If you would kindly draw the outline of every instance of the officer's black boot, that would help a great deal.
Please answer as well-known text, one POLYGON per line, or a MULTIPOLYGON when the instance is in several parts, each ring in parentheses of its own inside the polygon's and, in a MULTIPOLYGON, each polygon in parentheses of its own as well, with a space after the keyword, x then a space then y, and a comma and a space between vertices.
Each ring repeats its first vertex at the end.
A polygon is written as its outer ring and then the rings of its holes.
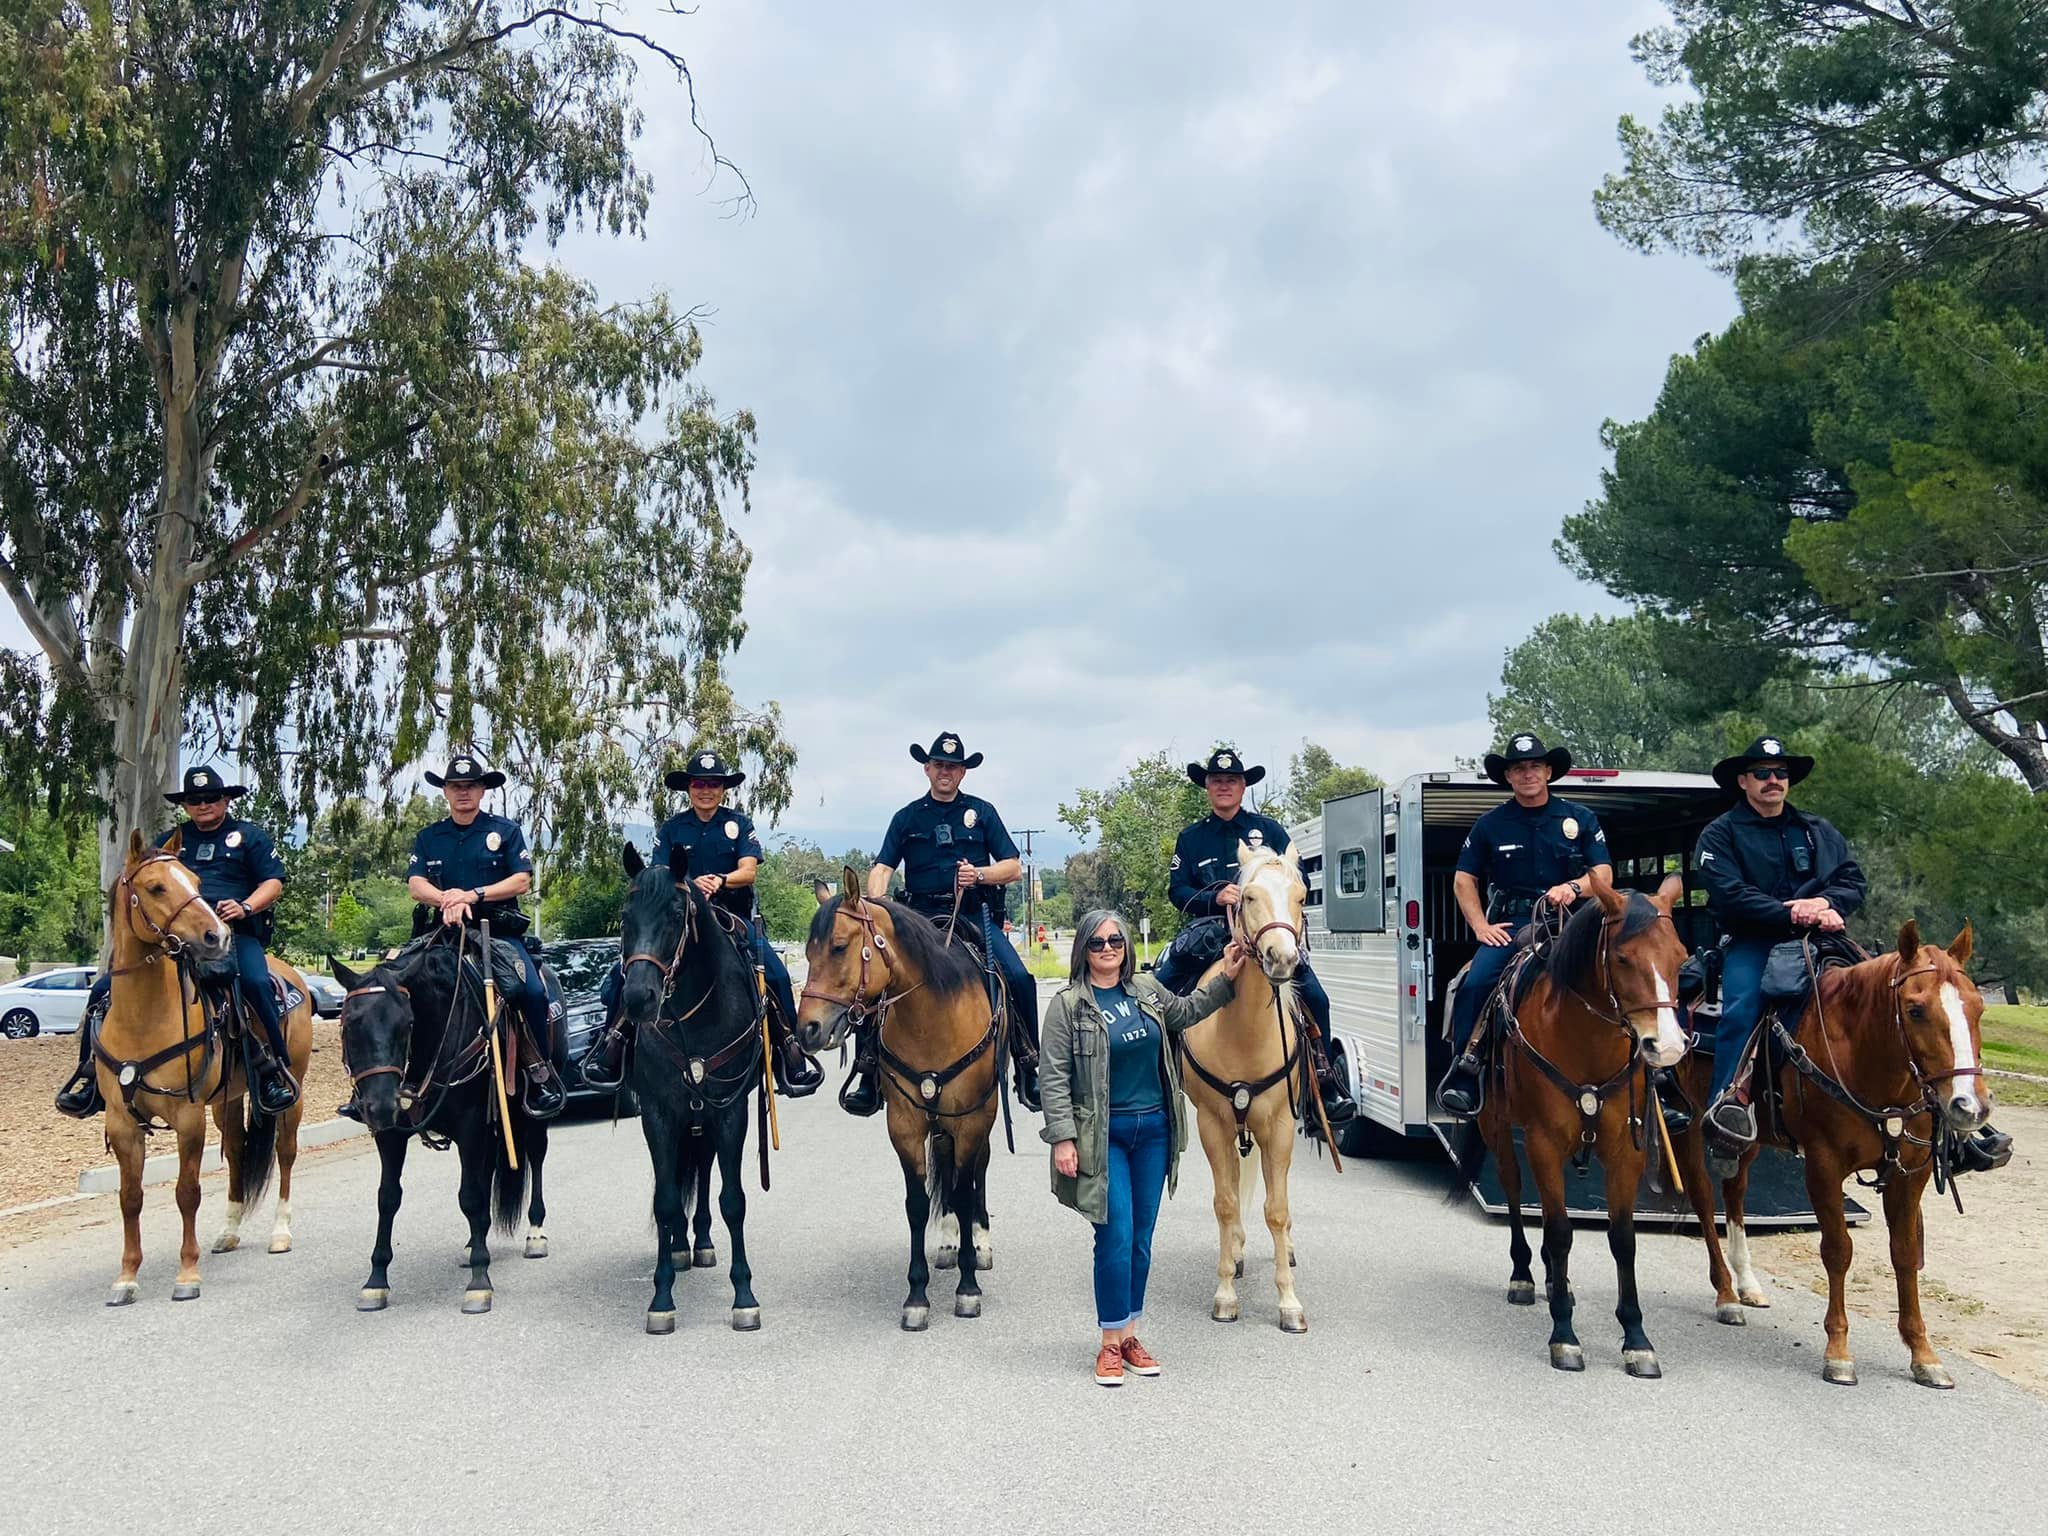
POLYGON ((849 1113, 861 1117, 871 1116, 881 1110, 880 1064, 870 1027, 864 1026, 855 1032, 855 1047, 853 1069, 839 1096, 841 1107, 849 1113))
POLYGON ((1692 1125, 1691 1105, 1678 1081, 1676 1069, 1667 1067, 1655 1070, 1652 1080, 1662 1111, 1664 1123, 1673 1139, 1684 1135, 1692 1125))
POLYGON ((1457 1057, 1440 1083, 1437 1093, 1438 1103, 1447 1113, 1459 1118, 1470 1118, 1477 1115, 1483 1105, 1483 1061, 1473 1050, 1469 1048, 1457 1057))
POLYGON ((87 1118, 103 1109, 104 1103, 99 1090, 93 1056, 92 1043, 104 1013, 104 1009, 87 1015, 81 1022, 79 1033, 79 1058, 77 1067, 56 1095, 55 1106, 60 1113, 76 1119, 87 1118))
POLYGON ((771 1029, 774 1045, 774 1075, 778 1092, 793 1099, 807 1097, 815 1093, 824 1081, 824 1073, 817 1061, 802 1050, 793 1034, 782 1021, 778 1011, 771 1010, 771 1029))
POLYGON ((1336 1072, 1319 1033, 1311 1031, 1308 1036, 1308 1061, 1323 1108, 1323 1116, 1333 1129, 1356 1118, 1357 1107, 1346 1086, 1336 1072))
POLYGON ((627 1048, 626 1033, 614 1022, 601 1032, 581 1060, 581 1076, 588 1086, 606 1092, 617 1091, 623 1084, 627 1048))
POLYGON ((1037 1062, 1018 1053, 1014 1063, 1014 1086, 1017 1098, 1023 1106, 1034 1113, 1042 1112, 1042 1103, 1039 1091, 1037 1062))
POLYGON ((1987 1123, 1971 1135, 1959 1141, 1956 1172, 1988 1172, 2004 1167, 2011 1159, 2014 1143, 2010 1135, 1997 1130, 1987 1123))
POLYGON ((280 1042, 272 1039, 268 1028, 240 998, 234 1002, 240 1010, 247 1036, 247 1062, 250 1074, 249 1092, 258 1112, 271 1117, 281 1115, 299 1101, 299 1088, 284 1062, 280 1042))
POLYGON ((553 1065, 528 1039, 524 1043, 530 1055, 521 1068, 525 1080, 521 1093, 521 1105, 532 1119, 547 1120, 560 1114, 567 1101, 566 1089, 553 1065))

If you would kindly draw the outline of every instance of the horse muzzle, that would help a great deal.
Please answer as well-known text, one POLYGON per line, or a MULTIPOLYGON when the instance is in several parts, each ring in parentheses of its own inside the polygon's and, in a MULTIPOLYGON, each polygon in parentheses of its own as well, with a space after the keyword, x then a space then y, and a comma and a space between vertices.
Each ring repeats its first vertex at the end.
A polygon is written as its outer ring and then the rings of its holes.
POLYGON ((841 1044, 848 1031, 848 1009, 843 1006, 832 1006, 823 1017, 818 1019, 806 1019, 799 1017, 794 1032, 802 1047, 808 1052, 815 1053, 836 1048, 841 1044))
POLYGON ((1966 1134, 1981 1128, 1989 1119, 1992 1112, 1992 1101, 1988 1090, 1981 1095, 1970 1088, 1959 1086, 1943 1104, 1944 1118, 1953 1130, 1966 1134))

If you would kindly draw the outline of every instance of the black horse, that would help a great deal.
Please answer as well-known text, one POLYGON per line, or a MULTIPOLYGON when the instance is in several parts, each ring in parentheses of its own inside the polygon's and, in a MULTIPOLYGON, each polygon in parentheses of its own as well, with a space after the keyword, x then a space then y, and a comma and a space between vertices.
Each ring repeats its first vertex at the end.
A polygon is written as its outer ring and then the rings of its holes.
POLYGON ((528 1259, 547 1256, 543 1170, 548 1144, 547 1122, 527 1115, 514 1092, 507 1126, 497 1124, 496 1090, 476 948, 439 940, 359 977, 337 962, 332 973, 348 989, 341 1017, 342 1052, 361 1118, 374 1134, 381 1162, 378 1229, 368 1278, 358 1296, 358 1311, 380 1311, 388 1305, 393 1223, 402 1200, 402 1174, 411 1139, 418 1134, 431 1145, 456 1145, 461 1165, 459 1203, 471 1231, 465 1263, 471 1272, 461 1311, 471 1314, 489 1312, 493 1297, 486 1232, 493 1221, 501 1234, 515 1231, 524 1205, 529 1228, 524 1251, 528 1259), (506 1156, 508 1136, 519 1163, 515 1170, 506 1156))
POLYGON ((744 1245, 745 1199, 741 1176, 751 1102, 767 1090, 760 988, 753 965, 723 930, 714 906, 688 880, 688 850, 673 850, 668 867, 648 866, 630 843, 622 858, 631 883, 622 920, 623 989, 621 1020, 634 1039, 633 1080, 653 1169, 658 1252, 646 1328, 650 1334, 669 1334, 676 1328, 673 1291, 679 1252, 689 1267, 692 1196, 698 1203, 698 1256, 709 1254, 707 1215, 710 1161, 716 1156, 721 1180, 719 1207, 731 1241, 732 1327, 741 1332, 760 1328, 760 1313, 744 1245))

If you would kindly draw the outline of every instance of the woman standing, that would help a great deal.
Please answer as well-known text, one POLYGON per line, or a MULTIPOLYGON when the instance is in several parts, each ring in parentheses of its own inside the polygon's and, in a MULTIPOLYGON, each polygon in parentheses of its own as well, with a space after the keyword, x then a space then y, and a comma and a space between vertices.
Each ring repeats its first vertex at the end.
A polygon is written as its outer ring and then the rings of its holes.
POLYGON ((1136 976, 1124 924, 1115 913, 1096 909, 1077 923, 1068 986, 1050 1004, 1042 1030, 1041 1081, 1045 1119, 1042 1138, 1052 1145, 1052 1192, 1094 1223, 1094 1287, 1101 1338, 1094 1377, 1101 1386, 1121 1386, 1125 1371, 1156 1377, 1162 1368, 1134 1336, 1149 1273, 1153 1229, 1164 1191, 1171 1192, 1187 1135, 1178 1056, 1169 1039, 1229 1002, 1246 956, 1234 941, 1225 953, 1222 974, 1187 998, 1175 997, 1147 976, 1136 976))

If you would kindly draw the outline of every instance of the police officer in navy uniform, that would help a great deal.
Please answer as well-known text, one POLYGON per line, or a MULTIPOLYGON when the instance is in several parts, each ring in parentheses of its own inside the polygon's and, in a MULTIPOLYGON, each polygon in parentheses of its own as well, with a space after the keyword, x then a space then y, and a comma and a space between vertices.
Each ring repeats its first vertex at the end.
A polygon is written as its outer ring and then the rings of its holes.
MULTIPOLYGON (((490 768, 475 752, 458 752, 450 759, 445 776, 426 772, 427 783, 442 790, 451 814, 421 830, 415 838, 408 867, 408 888, 416 903, 415 930, 431 931, 435 926, 489 921, 494 940, 526 940, 529 922, 517 899, 531 888, 533 864, 523 831, 515 821, 482 810, 482 794, 505 783, 505 774, 490 768)), ((517 1007, 528 1047, 524 1067, 528 1082, 523 1101, 529 1113, 540 1119, 557 1114, 566 1101, 566 1091, 550 1060, 546 993, 531 941, 515 968, 518 981, 505 987, 506 1000, 517 1007)))
MULTIPOLYGON (((283 1022, 265 951, 276 920, 270 910, 283 892, 285 869, 270 835, 256 824, 227 814, 227 803, 249 793, 245 785, 227 783, 213 766, 199 766, 185 771, 182 790, 163 797, 186 811, 189 819, 156 839, 158 849, 181 834, 180 861, 198 877, 201 896, 228 925, 233 936, 231 960, 236 984, 247 1013, 261 1025, 261 1037, 250 1042, 256 1081, 252 1092, 264 1114, 278 1115, 298 1101, 298 1086, 290 1076, 283 1022)), ((110 995, 111 977, 97 979, 87 1001, 86 1022, 80 1029, 80 1065, 56 1098, 58 1110, 80 1119, 103 1107, 91 1061, 90 1041, 110 995)))
MULTIPOLYGON (((764 853, 750 817, 724 804, 729 790, 744 781, 745 773, 729 768, 714 750, 695 752, 686 766, 663 776, 667 789, 688 794, 689 806, 666 819, 657 832, 650 866, 667 868, 672 849, 685 850, 690 880, 706 898, 744 924, 752 956, 763 971, 775 1006, 770 1012, 770 1027, 776 1043, 775 1075, 780 1092, 792 1098, 809 1096, 823 1081, 822 1069, 798 1046, 791 1026, 797 1012, 786 966, 765 935, 756 907, 754 886, 764 853)), ((584 1078, 597 1088, 614 1088, 623 1080, 624 1036, 614 1028, 603 1034, 584 1063, 584 1078)), ((600 991, 609 1015, 615 1016, 623 987, 623 967, 616 966, 600 991)))
POLYGON ((1572 757, 1564 747, 1550 749, 1533 733, 1513 735, 1504 753, 1489 753, 1482 762, 1486 777, 1511 789, 1514 797, 1486 812, 1472 826, 1458 857, 1453 894, 1481 946, 1459 988, 1453 1023, 1457 1056, 1439 1088, 1439 1102, 1451 1115, 1470 1116, 1480 1108, 1482 1063, 1472 1044, 1475 1025, 1525 935, 1539 898, 1564 911, 1584 896, 1591 877, 1611 881, 1612 873, 1604 832, 1589 807, 1551 794, 1550 782, 1570 769, 1572 757))
MULTIPOLYGON (((1264 765, 1246 765, 1234 746, 1218 746, 1207 761, 1186 764, 1187 776, 1208 794, 1212 812, 1178 834, 1170 868, 1169 898, 1189 918, 1209 921, 1184 930, 1154 968, 1154 978, 1175 993, 1185 995, 1199 978, 1210 948, 1220 955, 1230 916, 1238 901, 1238 843, 1285 854, 1291 844, 1287 829, 1275 819, 1242 807, 1245 790, 1265 778, 1264 765)), ((1296 970, 1296 988, 1313 1027, 1307 1031, 1307 1057, 1328 1119, 1333 1126, 1355 1117, 1356 1104, 1330 1064, 1326 1044, 1329 1032, 1329 1000, 1320 980, 1304 958, 1296 970)))
MULTIPOLYGON (((1036 983, 1002 930, 1005 886, 1022 877, 1022 858, 994 805, 959 791, 966 772, 983 763, 983 753, 966 754, 957 733, 940 732, 929 748, 912 743, 908 752, 924 768, 930 792, 894 814, 867 878, 867 895, 885 898, 896 869, 901 866, 905 887, 904 904, 943 925, 958 905, 958 918, 969 934, 985 940, 989 958, 1004 978, 1013 1024, 1010 1037, 1018 1098, 1032 1111, 1040 1110, 1036 1068, 1038 1033, 1036 983)), ((852 1114, 873 1114, 881 1105, 879 1078, 869 1041, 862 1044, 854 1077, 841 1101, 852 1114)))

